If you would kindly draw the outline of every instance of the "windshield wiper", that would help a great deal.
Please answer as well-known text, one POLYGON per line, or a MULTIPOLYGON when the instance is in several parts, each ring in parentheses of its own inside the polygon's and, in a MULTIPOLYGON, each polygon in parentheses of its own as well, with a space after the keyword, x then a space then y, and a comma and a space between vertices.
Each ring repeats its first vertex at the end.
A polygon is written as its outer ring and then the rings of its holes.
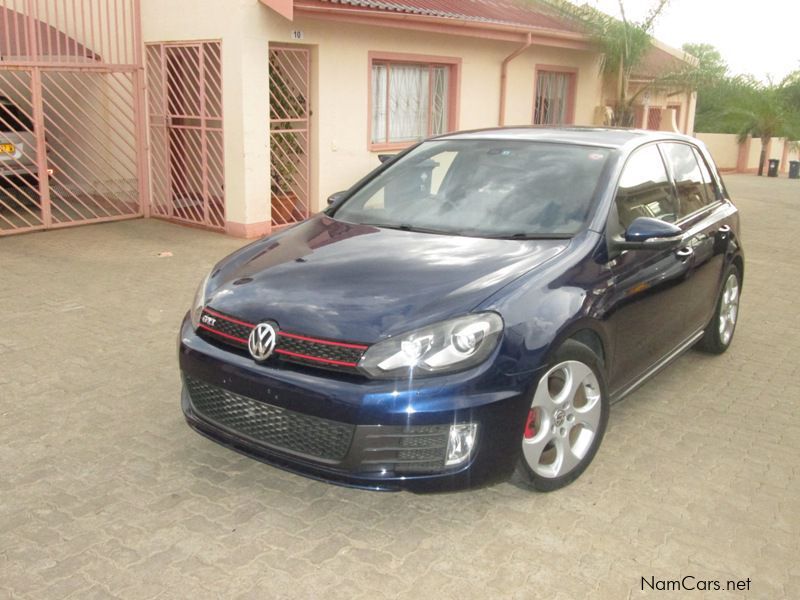
POLYGON ((561 233, 537 233, 520 232, 512 234, 505 234, 493 236, 486 236, 492 239, 506 239, 529 240, 543 239, 544 240, 563 240, 572 239, 573 235, 561 233))
POLYGON ((463 234, 459 232, 420 227, 406 224, 397 224, 395 225, 389 224, 367 223, 364 225, 369 225, 381 228, 405 231, 410 232, 444 235, 462 236, 463 234))

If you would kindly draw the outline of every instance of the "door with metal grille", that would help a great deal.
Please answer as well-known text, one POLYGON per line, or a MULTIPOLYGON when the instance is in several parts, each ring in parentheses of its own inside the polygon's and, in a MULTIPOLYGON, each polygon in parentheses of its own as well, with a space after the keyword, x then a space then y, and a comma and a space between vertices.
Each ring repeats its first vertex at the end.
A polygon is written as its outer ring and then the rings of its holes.
POLYGON ((302 220, 310 216, 310 107, 309 103, 310 81, 310 49, 300 47, 270 45, 269 57, 270 131, 270 158, 271 218, 272 227, 282 227, 302 220))
POLYGON ((0 235, 141 216, 147 191, 143 136, 143 74, 137 41, 139 37, 138 0, 0 0, 0 203, 0 235))
POLYGON ((146 46, 152 185, 152 215, 220 230, 225 228, 224 165, 223 142, 221 50, 221 42, 200 42, 196 43, 164 43, 150 44, 146 46))

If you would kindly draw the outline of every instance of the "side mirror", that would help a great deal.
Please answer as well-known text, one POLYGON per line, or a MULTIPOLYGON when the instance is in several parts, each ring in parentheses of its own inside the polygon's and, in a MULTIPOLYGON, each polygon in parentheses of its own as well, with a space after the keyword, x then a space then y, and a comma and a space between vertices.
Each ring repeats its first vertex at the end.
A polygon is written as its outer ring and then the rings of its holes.
POLYGON ((348 192, 344 191, 339 191, 329 196, 327 200, 327 204, 328 206, 332 206, 334 204, 339 200, 344 197, 344 195, 348 192))
POLYGON ((673 224, 658 219, 647 217, 637 217, 626 230, 622 239, 617 238, 612 241, 612 248, 622 250, 630 249, 639 250, 661 250, 678 248, 683 240, 683 233, 681 229, 673 224))
POLYGON ((390 161, 394 159, 397 155, 393 154, 380 154, 379 153, 378 158, 381 163, 385 163, 390 161))

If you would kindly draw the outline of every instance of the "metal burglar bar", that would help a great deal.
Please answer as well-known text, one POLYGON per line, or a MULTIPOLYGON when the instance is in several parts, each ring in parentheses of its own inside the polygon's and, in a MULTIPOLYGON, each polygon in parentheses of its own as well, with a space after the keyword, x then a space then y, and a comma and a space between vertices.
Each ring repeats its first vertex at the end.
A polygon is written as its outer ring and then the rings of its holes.
POLYGON ((0 234, 15 230, 29 230, 42 228, 44 224, 42 204, 39 192, 39 166, 36 130, 33 107, 32 78, 30 72, 0 71, 0 87, 4 96, 0 103, 0 234))
POLYGON ((139 64, 135 42, 138 25, 138 0, 0 0, 0 52, 5 62, 27 66, 99 66, 116 68, 139 64))
POLYGON ((0 235, 141 216, 147 191, 143 135, 143 74, 139 46, 139 0, 0 0, 0 235))
POLYGON ((148 44, 146 48, 149 100, 152 189, 152 215, 220 230, 225 228, 224 168, 222 104, 221 44, 217 42, 169 43, 148 44))
POLYGON ((271 45, 269 51, 270 129, 270 150, 271 204, 272 226, 279 227, 298 222, 308 217, 310 213, 310 109, 309 104, 310 50, 305 48, 275 46, 271 45))
POLYGON ((44 71, 42 75, 42 97, 48 161, 52 172, 50 179, 50 200, 53 225, 67 224, 78 221, 105 220, 139 215, 136 134, 136 124, 133 111, 125 109, 134 103, 134 81, 131 73, 103 73, 56 71, 44 71))
POLYGON ((659 107, 649 107, 647 114, 647 129, 652 130, 656 130, 660 129, 662 113, 662 109, 659 107))

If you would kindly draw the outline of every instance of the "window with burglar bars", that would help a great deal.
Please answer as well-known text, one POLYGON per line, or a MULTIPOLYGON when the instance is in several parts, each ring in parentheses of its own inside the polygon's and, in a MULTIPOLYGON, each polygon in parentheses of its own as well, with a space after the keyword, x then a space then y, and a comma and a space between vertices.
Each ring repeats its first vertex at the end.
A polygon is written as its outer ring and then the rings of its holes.
POLYGON ((418 64, 384 61, 373 61, 371 77, 372 104, 371 109, 371 144, 375 146, 412 143, 433 135, 445 133, 452 129, 452 116, 450 112, 452 65, 430 64, 418 64))
POLYGON ((573 119, 575 74, 570 72, 564 72, 537 70, 533 125, 556 125, 571 124, 573 119))

